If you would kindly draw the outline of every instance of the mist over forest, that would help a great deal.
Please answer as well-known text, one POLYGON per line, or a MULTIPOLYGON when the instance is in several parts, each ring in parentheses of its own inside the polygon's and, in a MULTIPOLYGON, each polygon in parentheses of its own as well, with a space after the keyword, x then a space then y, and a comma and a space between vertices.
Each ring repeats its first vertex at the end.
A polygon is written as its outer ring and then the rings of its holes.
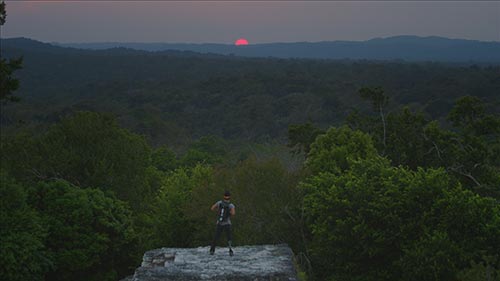
POLYGON ((500 66, 480 60, 455 63, 426 60, 279 58, 197 53, 191 50, 162 50, 153 52, 120 47, 100 50, 80 49, 58 46, 23 38, 2 40, 1 175, 0 275, 9 280, 117 280, 133 273, 145 251, 162 247, 195 247, 208 245, 213 233, 214 215, 208 209, 228 189, 239 212, 234 218, 234 244, 243 245, 286 243, 292 248, 301 280, 499 280, 500 269, 500 66))

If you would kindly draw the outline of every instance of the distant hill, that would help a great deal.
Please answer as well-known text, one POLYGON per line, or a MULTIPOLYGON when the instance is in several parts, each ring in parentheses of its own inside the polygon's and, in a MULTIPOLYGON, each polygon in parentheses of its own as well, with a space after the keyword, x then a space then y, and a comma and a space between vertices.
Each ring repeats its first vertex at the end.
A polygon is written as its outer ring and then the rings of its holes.
MULTIPOLYGON (((46 43, 31 39, 22 37, 17 38, 9 38, 1 40, 1 46, 2 56, 16 56, 28 53, 40 53, 61 55, 64 54, 89 54, 89 52, 95 55, 116 55, 120 56, 125 55, 145 55, 151 52, 144 49, 131 47, 124 44, 107 45, 107 43, 103 43, 103 47, 97 48, 86 48, 69 46, 72 44, 65 45, 54 43, 46 43)), ((203 54, 187 50, 175 49, 167 49, 162 50, 162 54, 169 55, 194 57, 199 56, 208 57, 207 54, 203 54)), ((220 57, 222 56, 213 54, 212 56, 220 57)))
POLYGON ((152 51, 177 50, 190 51, 202 53, 208 53, 254 57, 301 58, 328 59, 354 59, 387 60, 425 61, 458 62, 500 63, 500 42, 488 42, 438 37, 396 36, 397 37, 379 38, 363 41, 344 41, 281 43, 259 44, 244 46, 236 46, 225 44, 186 44, 178 43, 174 44, 166 43, 89 43, 57 44, 61 46, 88 49, 105 49, 122 47, 139 50, 152 51))

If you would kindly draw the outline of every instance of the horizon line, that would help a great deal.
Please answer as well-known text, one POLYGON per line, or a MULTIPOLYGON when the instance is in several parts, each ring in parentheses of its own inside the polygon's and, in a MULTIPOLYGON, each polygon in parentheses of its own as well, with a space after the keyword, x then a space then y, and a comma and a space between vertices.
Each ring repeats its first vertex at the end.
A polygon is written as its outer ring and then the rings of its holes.
MULTIPOLYGON (((456 38, 434 35, 423 36, 417 35, 402 34, 400 35, 395 35, 383 37, 374 37, 369 39, 359 40, 345 40, 341 39, 337 40, 305 41, 281 41, 269 42, 253 43, 249 39, 249 44, 244 46, 279 44, 295 44, 299 43, 314 44, 321 43, 344 42, 365 42, 375 40, 381 40, 402 37, 411 37, 423 39, 427 39, 431 38, 452 40, 469 41, 488 43, 500 43, 500 40, 489 40, 491 41, 484 40, 460 38, 456 38)), ((83 41, 79 42, 69 41, 45 41, 23 36, 16 37, 0 38, 0 40, 19 39, 28 39, 44 43, 64 45, 73 44, 169 44, 198 45, 222 45, 235 46, 234 43, 222 42, 183 42, 153 41, 83 41)))

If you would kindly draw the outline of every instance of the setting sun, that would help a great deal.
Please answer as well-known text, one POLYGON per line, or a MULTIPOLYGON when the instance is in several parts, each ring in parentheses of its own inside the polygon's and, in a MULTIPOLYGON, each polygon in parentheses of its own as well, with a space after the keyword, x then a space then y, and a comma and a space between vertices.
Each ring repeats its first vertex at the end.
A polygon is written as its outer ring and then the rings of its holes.
POLYGON ((237 39, 234 44, 237 46, 246 45, 250 44, 249 43, 248 40, 244 38, 239 38, 241 39, 237 39))

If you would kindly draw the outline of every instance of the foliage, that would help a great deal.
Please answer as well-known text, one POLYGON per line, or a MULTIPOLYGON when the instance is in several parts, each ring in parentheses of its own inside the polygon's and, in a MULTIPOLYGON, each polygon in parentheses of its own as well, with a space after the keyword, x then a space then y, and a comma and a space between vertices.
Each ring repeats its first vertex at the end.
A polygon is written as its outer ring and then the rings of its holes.
POLYGON ((234 222, 234 245, 277 243, 288 243, 298 250, 304 251, 304 239, 300 232, 303 225, 300 210, 301 193, 296 187, 298 181, 301 177, 296 173, 288 172, 279 161, 275 159, 261 162, 251 158, 232 167, 220 167, 216 169, 200 164, 190 168, 186 167, 179 168, 166 176, 155 202, 147 216, 149 224, 144 226, 151 247, 167 246, 178 247, 202 246, 207 244, 213 237, 215 222, 215 214, 208 210, 212 204, 221 199, 224 190, 231 190, 233 202, 236 206, 236 216, 232 218, 234 222))
POLYGON ((178 162, 179 162, 175 153, 170 149, 166 146, 161 146, 153 151, 151 157, 152 155, 152 165, 154 166, 158 169, 162 171, 171 171, 175 169, 179 165, 178 162))
MULTIPOLYGON (((160 188, 149 210, 144 216, 147 220, 147 224, 143 226, 144 233, 140 234, 151 238, 146 241, 147 245, 142 247, 151 249, 151 247, 187 247, 194 244, 195 228, 194 224, 199 224, 201 221, 192 221, 186 214, 186 210, 191 209, 199 209, 201 207, 192 204, 192 198, 193 190, 198 186, 210 181, 213 172, 209 166, 202 165, 198 165, 192 168, 182 167, 173 171, 163 178, 160 188)), ((204 206, 206 211, 209 208, 204 206)))
POLYGON ((9 101, 16 102, 20 100, 20 98, 13 95, 15 91, 19 88, 19 80, 13 77, 14 71, 21 69, 23 60, 22 58, 12 59, 8 61, 4 58, 0 58, 0 102, 9 101))
POLYGON ((126 204, 104 193, 98 189, 89 188, 81 189, 61 180, 49 182, 41 182, 29 190, 29 202, 39 213, 43 223, 47 228, 47 236, 44 243, 54 264, 54 268, 46 274, 46 279, 51 280, 115 280, 130 270, 130 266, 134 265, 134 256, 135 235, 132 226, 131 212, 126 204))
POLYGON ((89 51, 65 49, 25 41, 26 48, 2 47, 2 57, 13 58, 25 54, 27 64, 18 73, 19 62, 2 60, 2 75, 11 92, 17 89, 17 77, 24 82, 18 91, 24 103, 8 103, 1 109, 1 242, 2 277, 13 280, 113 280, 128 275, 144 251, 154 248, 206 246, 213 237, 215 214, 208 210, 227 188, 237 209, 233 219, 235 245, 263 243, 289 243, 310 280, 479 280, 498 277, 500 218, 498 200, 500 196, 500 127, 498 89, 499 66, 475 67, 429 63, 256 59, 164 52, 150 53, 128 50, 89 51), (289 162, 293 155, 272 157, 285 150, 286 132, 291 150, 306 155, 304 165, 289 162), (346 120, 349 127, 323 129, 346 120))
POLYGON ((303 186, 309 190, 305 200, 306 212, 312 221, 311 225, 313 236, 313 264, 320 277, 333 276, 339 280, 435 280, 452 279, 459 269, 467 267, 467 262, 478 258, 483 251, 496 255, 500 249, 498 248, 499 214, 500 210, 493 200, 485 199, 447 183, 448 179, 443 171, 424 171, 410 172, 400 168, 390 168, 387 163, 370 160, 356 164, 352 171, 340 177, 336 177, 331 174, 321 174, 303 186), (466 209, 467 216, 463 216, 466 209))
POLYGON ((49 258, 44 244, 47 234, 44 225, 36 211, 32 207, 27 204, 27 196, 24 187, 16 182, 3 171, 0 174, 0 274, 3 280, 17 281, 15 280, 43 280, 44 273, 48 271, 52 264, 49 258))
POLYGON ((370 101, 373 108, 373 110, 378 111, 376 112, 382 111, 384 107, 388 104, 389 98, 384 92, 383 88, 381 87, 364 87, 359 90, 359 92, 360 96, 364 99, 370 101))
MULTIPOLYGON (((500 210, 498 203, 494 200, 481 197, 465 190, 442 170, 422 169, 411 171, 401 167, 391 167, 386 159, 370 156, 356 157, 356 149, 352 149, 355 155, 347 168, 342 169, 343 173, 335 173, 342 168, 331 168, 333 162, 321 157, 323 153, 311 154, 308 160, 320 166, 328 167, 306 180, 302 185, 306 193, 304 207, 312 233, 311 253, 315 277, 324 280, 330 278, 334 280, 436 280, 455 279, 457 272, 468 267, 470 261, 477 260, 485 253, 496 256, 499 252, 500 210)), ((347 138, 342 141, 322 149, 334 151, 336 146, 341 147, 354 143, 353 139, 347 138)), ((364 148, 363 143, 357 145, 364 148)))
POLYGON ((131 133, 119 127, 114 118, 109 115, 87 112, 81 112, 64 119, 58 124, 49 129, 45 134, 35 137, 23 135, 17 136, 4 143, 2 149, 5 153, 2 157, 2 163, 20 180, 31 182, 50 179, 63 179, 81 187, 97 187, 114 192, 118 198, 131 202, 133 206, 137 208, 142 200, 152 194, 153 187, 147 185, 146 172, 151 160, 150 156, 151 150, 143 137, 131 133))
MULTIPOLYGON (((206 206, 212 205, 216 200, 220 200, 224 190, 230 190, 232 194, 232 200, 236 206, 236 215, 234 219, 234 242, 238 245, 275 243, 288 243, 297 247, 301 242, 300 231, 301 224, 300 219, 300 205, 301 195, 296 186, 300 177, 296 172, 287 171, 277 158, 264 161, 259 161, 254 158, 249 158, 233 167, 218 170, 215 176, 216 193, 204 198, 212 198, 212 202, 205 202, 206 206)), ((212 236, 215 214, 209 214, 208 234, 212 236)), ((196 192, 199 199, 204 193, 196 192)))
POLYGON ((368 87, 364 87, 359 90, 360 95, 364 100, 369 100, 372 104, 373 109, 379 113, 381 119, 382 125, 382 141, 383 147, 382 154, 385 154, 386 146, 387 131, 386 127, 387 127, 385 114, 384 109, 387 105, 390 97, 386 96, 382 87, 374 87, 370 88, 368 87))
POLYGON ((455 127, 467 127, 472 125, 485 116, 485 110, 483 105, 481 101, 478 97, 472 96, 464 96, 457 100, 456 104, 448 114, 448 120, 450 120, 455 127))
POLYGON ((457 100, 455 105, 448 115, 448 119, 455 128, 447 129, 436 120, 430 120, 421 112, 414 113, 407 107, 391 112, 386 119, 387 123, 386 144, 383 144, 383 134, 377 121, 370 116, 364 116, 354 111, 347 121, 350 127, 363 130, 371 135, 378 150, 389 158, 394 166, 403 165, 415 170, 421 167, 445 168, 448 173, 461 181, 464 186, 482 195, 500 198, 499 152, 500 142, 500 116, 487 113, 486 106, 479 98, 466 96, 457 100))
POLYGON ((0 157, 0 163, 2 171, 8 171, 10 175, 20 182, 32 183, 36 181, 33 171, 34 164, 42 161, 40 154, 36 152, 39 142, 31 132, 21 132, 13 136, 2 138, 0 145, 1 154, 0 157))
POLYGON ((413 113, 407 106, 387 116, 387 136, 385 154, 391 160, 393 165, 396 166, 403 165, 415 170, 419 167, 425 167, 433 156, 428 154, 429 148, 431 145, 424 135, 424 129, 428 122, 423 113, 419 112, 413 113))
POLYGON ((121 49, 93 51, 61 48, 25 39, 18 43, 3 44, 2 53, 13 58, 24 54, 25 60, 23 70, 15 73, 24 85, 18 92, 24 103, 11 103, 2 110, 2 124, 15 132, 18 119, 38 123, 43 127, 57 122, 60 117, 82 110, 113 113, 125 128, 145 136, 154 146, 169 145, 176 151, 183 151, 192 140, 201 136, 216 135, 225 139, 266 142, 272 139, 285 140, 290 125, 310 123, 319 128, 325 128, 342 123, 352 107, 357 107, 363 114, 370 111, 371 103, 364 102, 358 90, 367 85, 376 85, 374 99, 385 104, 385 98, 379 98, 380 92, 392 102, 384 106, 384 115, 401 105, 408 104, 435 119, 443 119, 457 98, 467 95, 479 96, 493 110, 498 110, 499 66, 474 66, 434 63, 412 63, 391 61, 309 60, 261 58, 207 55, 171 51, 154 53, 121 49))
POLYGON ((224 158, 227 154, 225 141, 219 137, 211 135, 209 136, 205 136, 194 142, 191 145, 180 161, 181 164, 185 166, 192 167, 200 163, 211 165, 211 164, 222 163, 224 158))
POLYGON ((371 138, 366 134, 359 131, 354 131, 345 126, 340 128, 331 127, 324 135, 320 135, 311 146, 309 156, 306 162, 307 167, 314 173, 327 172, 339 174, 348 169, 354 160, 375 157, 378 153, 373 146, 371 138))
POLYGON ((288 145, 294 153, 299 153, 303 152, 307 156, 310 150, 310 146, 314 141, 318 135, 324 134, 324 131, 318 128, 316 128, 313 124, 309 123, 297 125, 290 125, 288 129, 288 137, 289 141, 288 145))
POLYGON ((469 267, 458 273, 458 281, 474 281, 493 280, 495 281, 500 280, 500 265, 498 261, 498 255, 496 258, 493 256, 484 256, 482 260, 478 262, 472 261, 470 267, 469 267))
MULTIPOLYGON (((13 96, 13 92, 19 88, 19 80, 13 77, 14 71, 21 69, 23 60, 22 57, 17 58, 8 60, 2 55, 0 59, 0 102, 9 101, 18 101, 21 99, 17 96, 13 96)), ((6 10, 6 6, 3 0, 0 4, 0 26, 3 26, 5 24, 7 15, 6 10)))
POLYGON ((449 171, 460 179, 465 186, 470 188, 483 195, 500 198, 500 190, 499 155, 497 151, 500 144, 500 117, 497 115, 485 113, 485 105, 478 98, 466 96, 457 100, 456 105, 449 114, 448 118, 456 127, 456 131, 448 131, 440 129, 435 122, 428 125, 425 132, 432 144, 433 152, 437 157, 437 165, 443 166, 449 171))
POLYGON ((0 4, 0 25, 4 25, 6 20, 6 11, 5 6, 6 6, 4 1, 3 0, 0 4))

